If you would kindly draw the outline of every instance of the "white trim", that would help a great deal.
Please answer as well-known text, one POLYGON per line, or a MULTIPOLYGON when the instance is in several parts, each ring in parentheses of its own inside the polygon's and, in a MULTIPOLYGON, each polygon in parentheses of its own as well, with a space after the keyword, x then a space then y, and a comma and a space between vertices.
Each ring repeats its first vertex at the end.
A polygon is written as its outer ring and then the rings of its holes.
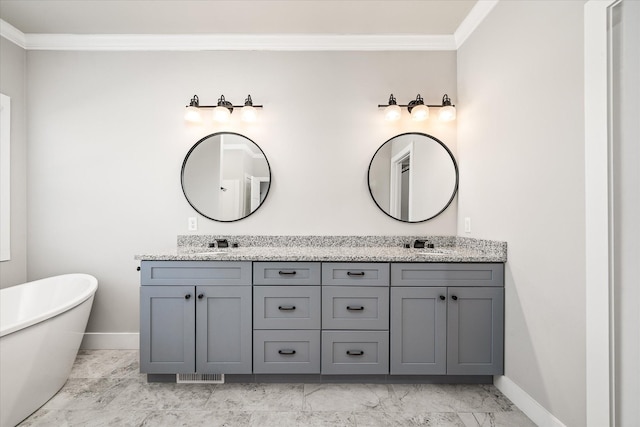
POLYGON ((80 349, 120 349, 135 350, 139 349, 139 333, 85 333, 80 349))
POLYGON ((520 387, 506 376, 494 376, 494 385, 526 415, 537 425, 543 427, 566 427, 566 425, 556 418, 553 414, 548 411, 520 387))
POLYGON ((608 54, 607 17, 608 7, 617 0, 590 0, 584 6, 584 42, 585 164, 586 286, 586 405, 587 427, 601 427, 611 425, 610 324, 609 214, 608 114, 608 54))
POLYGON ((26 48, 26 37, 24 33, 5 21, 0 18, 0 36, 12 42, 22 48, 26 48))
POLYGON ((482 1, 478 1, 458 27, 454 33, 455 46, 456 50, 459 49, 466 40, 484 20, 497 4, 499 0, 484 0, 482 1))
POLYGON ((412 173, 414 150, 414 142, 412 141, 394 156, 393 157, 390 162, 390 206, 389 211, 390 215, 396 218, 401 218, 402 178, 402 161, 409 156, 410 165, 409 174, 409 199, 408 220, 411 221, 411 204, 413 187, 412 182, 412 173))
POLYGON ((26 50, 70 50, 93 51, 243 51, 247 50, 270 51, 429 51, 456 50, 454 35, 353 35, 331 34, 202 34, 195 35, 127 34, 95 34, 89 35, 67 34, 26 34, 26 50))
POLYGON ((0 93, 0 235, 0 262, 11 260, 11 97, 0 93))

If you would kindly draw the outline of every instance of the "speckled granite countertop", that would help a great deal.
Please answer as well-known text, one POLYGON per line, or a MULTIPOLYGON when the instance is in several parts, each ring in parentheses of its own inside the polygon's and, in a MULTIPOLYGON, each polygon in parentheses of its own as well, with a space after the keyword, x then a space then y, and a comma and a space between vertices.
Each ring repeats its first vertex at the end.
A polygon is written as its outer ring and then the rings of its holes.
POLYGON ((277 261, 323 261, 346 262, 507 262, 507 244, 503 242, 448 236, 220 236, 186 235, 178 237, 177 251, 171 253, 141 254, 134 257, 138 260, 182 260, 277 261), (404 248, 404 245, 417 240, 427 240, 436 246, 432 249, 404 248), (239 248, 209 248, 208 244, 217 239, 227 239, 230 244, 237 243, 239 248))

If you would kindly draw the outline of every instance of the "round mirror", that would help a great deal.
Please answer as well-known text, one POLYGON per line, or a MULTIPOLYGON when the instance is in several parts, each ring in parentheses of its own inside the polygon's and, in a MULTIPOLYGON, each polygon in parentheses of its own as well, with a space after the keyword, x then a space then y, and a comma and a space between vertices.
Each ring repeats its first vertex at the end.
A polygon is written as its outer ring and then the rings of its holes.
POLYGON ((407 222, 421 222, 434 218, 445 210, 450 204, 455 196, 458 186, 458 169, 457 164, 450 150, 438 138, 422 133, 404 133, 396 136, 385 142, 375 153, 370 163, 368 175, 368 183, 371 196, 379 208, 388 215, 397 220, 407 222))
POLYGON ((262 205, 269 191, 271 176, 270 167, 265 155, 258 145, 248 138, 240 134, 228 132, 222 132, 209 135, 196 142, 187 154, 182 165, 181 178, 182 188, 187 201, 198 213, 212 220, 226 222, 236 221, 245 218, 254 212, 262 205))

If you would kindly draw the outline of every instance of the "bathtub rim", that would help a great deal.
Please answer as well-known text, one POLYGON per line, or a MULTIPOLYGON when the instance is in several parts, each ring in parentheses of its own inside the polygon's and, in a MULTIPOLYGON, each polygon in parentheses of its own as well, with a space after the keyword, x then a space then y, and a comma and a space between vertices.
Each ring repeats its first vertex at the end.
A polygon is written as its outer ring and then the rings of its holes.
MULTIPOLYGON (((86 301, 95 295, 98 287, 98 283, 97 278, 89 274, 83 273, 70 273, 45 278, 32 281, 17 285, 15 286, 28 286, 36 283, 48 281, 59 280, 66 278, 74 278, 88 280, 89 286, 73 298, 69 299, 68 303, 43 312, 38 315, 31 318, 26 321, 14 323, 7 325, 0 325, 0 338, 6 336, 47 320, 72 309, 86 301)), ((0 289, 0 292, 9 289, 14 287, 0 289)))

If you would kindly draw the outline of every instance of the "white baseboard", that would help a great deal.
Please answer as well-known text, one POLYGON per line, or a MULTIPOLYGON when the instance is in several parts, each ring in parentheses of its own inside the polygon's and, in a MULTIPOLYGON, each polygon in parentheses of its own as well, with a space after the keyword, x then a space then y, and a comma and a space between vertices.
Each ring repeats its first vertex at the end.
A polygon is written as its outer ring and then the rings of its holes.
POLYGON ((85 333, 80 349, 126 349, 135 350, 139 349, 139 333, 85 333))
POLYGON ((539 427, 567 427, 564 424, 515 383, 506 376, 494 376, 494 385, 539 427))

